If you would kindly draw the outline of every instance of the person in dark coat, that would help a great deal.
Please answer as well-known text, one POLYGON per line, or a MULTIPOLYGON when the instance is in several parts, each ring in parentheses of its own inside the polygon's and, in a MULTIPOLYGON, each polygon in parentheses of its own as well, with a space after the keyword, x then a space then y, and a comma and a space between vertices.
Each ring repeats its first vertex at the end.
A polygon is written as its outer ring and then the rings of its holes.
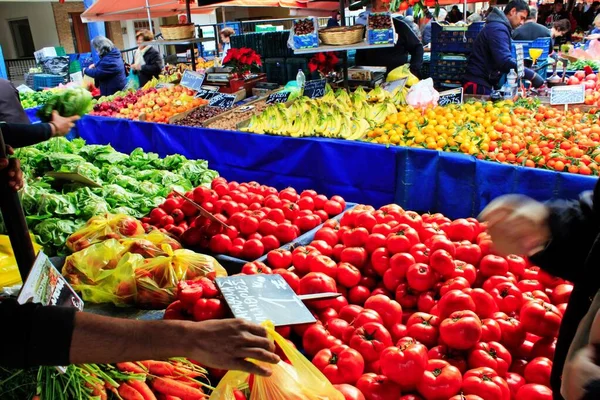
POLYGON ((142 88, 147 82, 160 75, 163 65, 162 59, 159 52, 154 48, 150 46, 145 46, 141 44, 144 42, 148 42, 154 40, 153 34, 148 30, 142 30, 136 33, 136 39, 138 46, 139 46, 134 55, 134 63, 131 67, 139 77, 139 84, 142 88))
MULTIPOLYGON (((572 282, 574 286, 567 308, 563 316, 555 352, 551 377, 551 385, 555 400, 562 400, 561 391, 561 379, 566 358, 579 326, 586 315, 598 300, 594 298, 600 289, 600 198, 600 184, 596 184, 594 191, 583 193, 578 200, 566 201, 554 201, 544 204, 523 196, 503 196, 493 201, 481 214, 481 219, 488 221, 488 230, 492 237, 495 249, 501 254, 528 254, 532 262, 551 274, 572 282)), ((597 396, 585 398, 600 398, 597 396)))
MULTIPOLYGON (((392 18, 398 39, 393 47, 376 49, 362 50, 357 50, 355 61, 356 65, 369 66, 377 66, 386 67, 388 73, 394 69, 407 63, 410 54, 410 71, 419 78, 422 64, 424 51, 423 46, 419 38, 401 16, 392 18)), ((382 0, 378 0, 373 3, 372 12, 378 12, 386 7, 382 0)))
POLYGON ((327 28, 334 27, 339 27, 340 25, 341 15, 339 11, 335 11, 332 16, 328 21, 327 24, 327 28))
MULTIPOLYGON (((523 0, 511 0, 506 6, 503 12, 496 8, 491 9, 484 27, 477 37, 473 45, 472 52, 469 58, 464 79, 464 93, 473 94, 488 95, 499 84, 502 76, 509 73, 511 69, 517 72, 517 64, 516 59, 512 57, 511 46, 511 33, 513 29, 523 25, 529 14, 529 5, 523 0)), ((525 68, 525 74, 524 78, 530 81, 535 88, 544 85, 544 80, 532 70, 525 68)))
POLYGON ((97 64, 93 64, 83 70, 83 73, 95 80, 95 86, 99 88, 102 96, 109 96, 123 89, 126 84, 125 68, 121 53, 110 40, 103 36, 97 36, 91 42, 92 46, 100 56, 100 60, 97 64))
POLYGON ((543 25, 536 22, 538 14, 536 7, 530 7, 529 17, 525 23, 512 31, 512 38, 515 40, 528 41, 532 41, 539 38, 551 37, 550 29, 543 25))

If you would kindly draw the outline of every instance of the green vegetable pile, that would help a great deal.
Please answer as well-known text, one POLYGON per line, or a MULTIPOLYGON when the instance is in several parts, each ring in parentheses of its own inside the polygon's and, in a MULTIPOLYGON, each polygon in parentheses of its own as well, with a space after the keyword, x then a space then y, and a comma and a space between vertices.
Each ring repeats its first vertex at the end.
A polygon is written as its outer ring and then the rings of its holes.
POLYGON ((66 117, 77 115, 81 116, 92 110, 92 97, 90 92, 82 88, 73 88, 52 92, 51 96, 41 108, 38 112, 38 116, 42 122, 46 122, 50 120, 53 111, 56 110, 61 116, 66 117))
MULTIPOLYGON (((203 160, 189 160, 181 155, 171 155, 161 159, 156 153, 146 153, 141 149, 136 149, 129 155, 115 151, 110 145, 86 145, 82 138, 69 141, 63 138, 55 138, 37 145, 17 150, 16 155, 20 160, 27 184, 20 194, 29 229, 36 235, 36 239, 48 255, 66 255, 65 244, 67 237, 78 229, 91 217, 108 212, 126 214, 140 219, 162 203, 173 188, 184 193, 202 184, 209 184, 219 173, 208 168, 208 162, 203 160), (91 188, 79 183, 56 181, 44 174, 50 171, 77 172, 100 184, 102 188, 91 188)), ((1 226, 0 231, 6 230, 1 226)))
POLYGON ((571 71, 583 70, 586 66, 588 66, 593 69, 591 70, 598 71, 600 68, 600 63, 596 61, 590 60, 578 60, 576 61, 568 64, 568 70, 571 71))
POLYGON ((53 93, 52 91, 39 91, 41 92, 36 92, 20 93, 19 95, 23 108, 27 109, 29 108, 33 108, 44 105, 48 100, 52 97, 53 93))

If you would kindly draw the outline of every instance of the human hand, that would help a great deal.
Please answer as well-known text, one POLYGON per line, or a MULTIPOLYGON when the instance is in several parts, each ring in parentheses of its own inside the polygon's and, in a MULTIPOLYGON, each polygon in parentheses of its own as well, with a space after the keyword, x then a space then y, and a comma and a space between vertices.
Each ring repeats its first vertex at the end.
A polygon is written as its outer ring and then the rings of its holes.
POLYGON ((91 64, 86 68, 91 69, 95 68, 95 64, 91 64))
POLYGON ((572 359, 566 363, 561 388, 561 394, 568 400, 580 400, 585 394, 586 385, 592 381, 600 379, 600 367, 595 363, 596 355, 595 345, 589 345, 577 351, 572 359))
MULTIPOLYGON (((13 158, 0 158, 0 171, 8 167, 8 183, 9 187, 15 191, 20 190, 23 186, 23 176, 22 171, 20 167, 20 160, 13 158)), ((14 151, 11 146, 6 146, 6 151, 7 155, 13 155, 14 151)))
POLYGON ((81 117, 77 116, 67 117, 62 117, 57 111, 53 111, 52 114, 51 125, 53 128, 53 136, 63 136, 67 135, 73 126, 75 121, 76 121, 81 117))
POLYGON ((491 236, 496 250, 503 255, 513 254, 532 255, 541 250, 550 239, 551 235, 548 222, 549 212, 545 205, 525 196, 515 195, 506 195, 498 198, 491 202, 482 212, 479 217, 482 221, 486 221, 488 225, 487 229, 491 236))
POLYGON ((137 71, 141 70, 141 65, 139 64, 132 64, 131 67, 132 69, 137 71))
POLYGON ((223 320, 209 320, 201 322, 190 323, 186 338, 182 341, 184 345, 184 349, 187 353, 182 355, 199 361, 204 365, 209 367, 227 370, 238 370, 261 376, 268 376, 272 373, 267 367, 245 360, 249 358, 265 363, 276 364, 281 360, 274 352, 275 346, 272 340, 268 338, 266 329, 262 326, 240 319, 225 319, 223 320))

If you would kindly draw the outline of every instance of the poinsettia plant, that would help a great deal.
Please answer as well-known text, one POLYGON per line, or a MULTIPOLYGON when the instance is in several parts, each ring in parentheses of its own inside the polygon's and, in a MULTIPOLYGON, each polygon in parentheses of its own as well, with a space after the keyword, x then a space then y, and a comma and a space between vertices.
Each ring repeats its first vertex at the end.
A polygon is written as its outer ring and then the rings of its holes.
POLYGON ((245 74, 249 72, 254 68, 255 69, 262 65, 261 56, 251 49, 243 47, 245 48, 230 48, 227 52, 227 54, 223 61, 223 66, 232 67, 232 72, 235 74, 245 74))
POLYGON ((327 52, 323 53, 317 53, 309 62, 308 67, 311 72, 319 71, 322 75, 326 75, 333 71, 339 60, 339 58, 332 52, 327 52))

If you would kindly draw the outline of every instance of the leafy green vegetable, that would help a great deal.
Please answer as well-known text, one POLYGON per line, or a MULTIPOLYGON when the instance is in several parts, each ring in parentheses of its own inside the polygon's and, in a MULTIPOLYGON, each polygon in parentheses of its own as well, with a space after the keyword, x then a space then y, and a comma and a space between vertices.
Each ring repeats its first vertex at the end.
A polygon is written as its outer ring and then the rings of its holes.
POLYGON ((74 89, 69 89, 53 92, 46 102, 38 111, 38 117, 45 122, 51 120, 52 112, 56 110, 62 117, 68 117, 78 115, 82 116, 92 110, 92 97, 90 92, 82 88, 72 88, 74 89))

